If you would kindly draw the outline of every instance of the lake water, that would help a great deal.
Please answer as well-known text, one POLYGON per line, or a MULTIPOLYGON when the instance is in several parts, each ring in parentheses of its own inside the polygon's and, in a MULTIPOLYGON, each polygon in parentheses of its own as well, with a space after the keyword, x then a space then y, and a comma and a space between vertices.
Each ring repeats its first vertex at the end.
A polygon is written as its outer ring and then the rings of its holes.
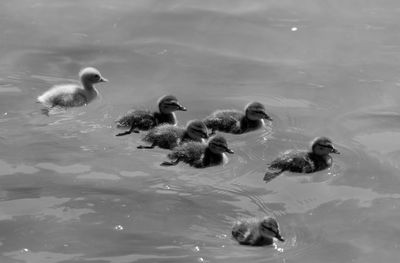
POLYGON ((105 263, 158 262, 281 262, 285 263, 340 262, 398 262, 400 255, 400 6, 399 0, 372 1, 319 0, 285 0, 157 1, 153 0, 119 1, 22 0, 0 2, 0 262, 70 263, 75 262, 105 263), (263 102, 275 122, 263 130, 243 135, 225 135, 235 153, 224 166, 198 170, 183 164, 167 168, 158 165, 166 159, 166 150, 137 150, 141 135, 115 137, 114 119, 134 106, 154 108, 158 97, 173 93, 189 111, 176 113, 181 125, 192 119, 201 119, 217 108, 242 108, 251 100, 263 102), (330 137, 341 152, 331 169, 310 175, 283 174, 266 185, 262 180, 267 163, 286 150, 307 148, 310 140, 321 135, 330 137), (42 115, 36 97, 53 85, 74 81, 80 68, 94 65, 110 82, 97 86, 102 96, 88 106, 55 113, 49 117, 42 115), (286 242, 270 247, 247 247, 238 245, 230 236, 232 221, 243 216, 262 216, 267 214, 277 217, 286 242))

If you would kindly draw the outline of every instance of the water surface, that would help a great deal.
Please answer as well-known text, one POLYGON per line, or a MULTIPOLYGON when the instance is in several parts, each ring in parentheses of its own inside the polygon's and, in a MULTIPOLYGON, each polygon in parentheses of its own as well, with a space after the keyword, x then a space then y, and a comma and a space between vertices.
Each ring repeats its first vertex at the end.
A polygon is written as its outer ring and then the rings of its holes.
POLYGON ((397 262, 400 255, 400 201, 400 88, 400 4, 396 0, 374 1, 261 0, 207 1, 66 1, 24 0, 0 2, 0 214, 0 261, 5 263, 24 262, 56 263, 89 262, 94 263, 169 262, 397 262), (182 165, 167 168, 159 166, 167 152, 159 149, 148 151, 136 149, 140 135, 117 137, 113 119, 134 106, 155 108, 157 98, 164 94, 175 94, 189 110, 177 114, 181 125, 194 118, 202 118, 217 108, 240 108, 253 99, 265 104, 275 122, 263 130, 243 135, 225 135, 235 153, 224 166, 198 170, 182 165), (310 140, 321 135, 331 137, 342 154, 335 157, 332 169, 305 176, 284 174, 267 184, 262 179, 267 163, 285 150, 307 148, 310 140), (102 97, 85 107, 59 112, 48 117, 42 115, 34 99, 51 86, 76 80, 79 69, 88 65, 97 67, 110 82, 98 87, 102 97), (271 247, 255 248, 240 246, 229 237, 232 220, 245 216, 260 216, 273 214, 280 223, 286 242, 271 247))

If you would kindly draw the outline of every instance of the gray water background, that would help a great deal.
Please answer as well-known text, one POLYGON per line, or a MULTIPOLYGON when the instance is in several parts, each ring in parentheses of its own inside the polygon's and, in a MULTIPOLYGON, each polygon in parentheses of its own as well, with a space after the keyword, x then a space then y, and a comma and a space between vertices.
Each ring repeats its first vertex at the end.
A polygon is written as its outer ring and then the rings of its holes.
POLYGON ((397 262, 400 255, 400 174, 400 3, 395 0, 374 1, 362 0, 301 0, 161 1, 143 0, 127 1, 7 0, 0 3, 0 263, 24 262, 57 263, 88 262, 92 263, 169 262, 325 262, 397 262), (224 166, 198 170, 185 165, 169 168, 159 166, 167 152, 159 149, 146 151, 136 149, 141 136, 115 137, 114 119, 134 106, 155 109, 158 96, 174 93, 189 110, 177 114, 181 126, 191 119, 202 118, 217 108, 242 109, 248 101, 257 100, 264 103, 274 122, 263 130, 243 135, 225 135, 235 153, 224 166), (321 135, 330 137, 341 152, 331 169, 313 174, 300 176, 287 173, 266 184, 261 180, 267 163, 287 149, 307 149, 310 140, 321 135), (48 117, 42 115, 34 99, 51 86, 76 80, 78 71, 85 66, 95 66, 110 82, 98 87, 102 97, 87 106, 57 113, 48 117), (231 224, 235 219, 246 216, 262 216, 267 214, 275 216, 287 241, 271 247, 256 248, 240 246, 230 238, 231 224))

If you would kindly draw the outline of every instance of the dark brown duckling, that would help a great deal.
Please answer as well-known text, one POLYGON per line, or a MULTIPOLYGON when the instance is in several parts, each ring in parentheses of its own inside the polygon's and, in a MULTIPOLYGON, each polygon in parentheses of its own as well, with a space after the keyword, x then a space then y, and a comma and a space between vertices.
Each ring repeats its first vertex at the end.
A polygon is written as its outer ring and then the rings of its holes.
POLYGON ((277 222, 274 218, 270 217, 265 217, 261 219, 257 218, 250 218, 237 221, 233 226, 232 231, 232 235, 234 239, 238 241, 242 245, 259 246, 272 245, 273 243, 273 238, 275 238, 282 242, 285 241, 280 234, 279 226, 277 222))
POLYGON ((146 134, 142 140, 152 145, 146 146, 141 145, 136 148, 143 149, 151 149, 157 146, 164 149, 172 149, 181 144, 192 141, 197 142, 202 142, 203 140, 208 138, 208 132, 207 128, 203 122, 199 120, 193 120, 188 122, 186 128, 176 126, 169 124, 164 124, 156 127, 151 130, 146 134))
POLYGON ((207 144, 203 143, 195 142, 189 142, 175 148, 166 156, 173 161, 169 162, 164 162, 160 165, 166 166, 177 165, 181 161, 185 162, 194 167, 199 168, 203 168, 222 164, 224 160, 224 153, 228 153, 233 154, 234 152, 228 148, 227 142, 225 138, 219 135, 217 135, 211 138, 210 138, 207 144))
POLYGON ((263 126, 263 118, 272 122, 272 118, 266 113, 265 108, 261 103, 257 102, 253 102, 248 104, 245 108, 244 112, 236 110, 218 110, 213 113, 207 117, 203 120, 206 125, 211 131, 213 135, 217 130, 222 132, 236 134, 241 134, 259 129, 263 126))
POLYGON ((170 124, 175 125, 177 122, 174 111, 186 111, 187 109, 180 104, 175 96, 168 95, 161 97, 158 101, 159 112, 152 112, 148 110, 136 110, 134 109, 129 111, 124 115, 120 117, 116 120, 117 126, 119 128, 130 127, 129 131, 117 134, 116 136, 121 136, 129 134, 133 132, 135 133, 139 133, 139 130, 145 131, 153 128, 159 125, 164 124, 170 124))
POLYGON ((282 172, 287 171, 298 173, 311 173, 323 170, 329 168, 332 164, 332 158, 329 153, 339 154, 339 151, 334 148, 330 139, 326 137, 316 137, 311 143, 311 151, 291 151, 285 154, 271 162, 266 173, 264 177, 264 181, 268 182, 281 174, 282 172))

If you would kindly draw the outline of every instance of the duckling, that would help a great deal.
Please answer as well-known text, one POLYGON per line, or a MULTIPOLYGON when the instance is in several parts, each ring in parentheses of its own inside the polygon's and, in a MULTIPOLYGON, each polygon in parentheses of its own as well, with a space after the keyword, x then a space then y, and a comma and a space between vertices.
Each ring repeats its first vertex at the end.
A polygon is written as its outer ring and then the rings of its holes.
POLYGON ((276 159, 269 165, 269 169, 266 173, 264 177, 264 181, 268 182, 281 174, 282 172, 287 171, 299 173, 311 173, 319 171, 326 169, 330 167, 332 163, 332 158, 329 154, 331 153, 340 154, 338 150, 333 147, 332 142, 329 138, 325 137, 316 137, 311 143, 311 151, 302 151, 298 152, 294 151, 290 151, 286 153, 280 157, 276 159))
POLYGON ((214 134, 216 130, 222 131, 227 133, 240 134, 253 131, 258 129, 262 127, 263 123, 262 119, 272 121, 272 119, 265 111, 265 107, 261 103, 257 102, 253 102, 248 104, 245 108, 244 112, 236 110, 218 110, 214 112, 203 120, 207 127, 211 130, 211 134, 214 134))
POLYGON ((139 133, 139 130, 149 130, 159 125, 164 124, 170 124, 175 125, 177 122, 174 111, 186 111, 187 109, 180 104, 175 96, 168 95, 161 97, 158 101, 159 112, 153 112, 146 110, 132 110, 128 111, 125 115, 119 117, 116 121, 118 128, 130 127, 129 131, 117 134, 116 136, 123 136, 132 133, 139 133))
POLYGON ((79 76, 82 85, 71 84, 57 85, 51 88, 45 92, 41 95, 37 97, 37 101, 43 104, 46 108, 42 110, 45 114, 49 112, 50 109, 54 107, 76 107, 86 105, 96 98, 98 95, 98 91, 95 89, 94 84, 102 82, 107 82, 108 80, 101 76, 100 72, 96 69, 92 67, 87 67, 80 71, 79 76))
POLYGON ((192 120, 187 124, 186 128, 179 127, 169 124, 164 124, 156 127, 151 130, 146 134, 142 140, 152 144, 149 146, 145 146, 141 145, 136 148, 143 149, 151 149, 157 146, 164 149, 172 149, 181 144, 186 142, 193 141, 202 142, 203 138, 206 139, 208 138, 208 133, 207 129, 205 125, 202 121, 198 120, 192 120))
POLYGON ((235 222, 232 229, 232 234, 233 238, 237 240, 240 244, 245 245, 258 246, 273 245, 273 238, 275 238, 282 242, 285 241, 280 234, 279 226, 277 222, 274 218, 270 217, 265 217, 261 219, 257 218, 250 218, 235 222))
POLYGON ((217 135, 211 138, 210 138, 207 144, 198 142, 189 142, 175 148, 166 156, 173 161, 169 162, 164 162, 160 165, 168 166, 177 165, 181 161, 189 164, 197 168, 203 168, 218 165, 223 163, 224 157, 224 152, 228 153, 233 154, 233 150, 229 149, 225 138, 219 135, 217 135))

